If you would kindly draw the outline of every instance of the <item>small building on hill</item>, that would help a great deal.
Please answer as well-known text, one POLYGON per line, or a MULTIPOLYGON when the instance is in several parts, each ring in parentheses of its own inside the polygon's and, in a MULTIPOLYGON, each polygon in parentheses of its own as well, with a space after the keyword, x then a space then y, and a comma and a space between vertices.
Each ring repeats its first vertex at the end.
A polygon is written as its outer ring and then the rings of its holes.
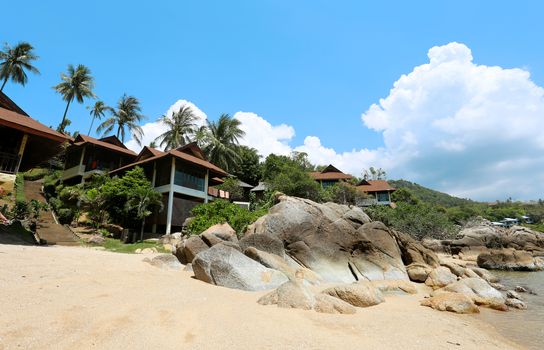
POLYGON ((94 174, 102 174, 129 164, 135 161, 137 154, 127 148, 116 136, 110 136, 98 139, 85 135, 79 134, 70 144, 66 151, 64 170, 61 178, 63 182, 73 184, 83 182, 94 174))
POLYGON ((391 195, 396 189, 391 186, 386 180, 363 180, 357 185, 357 189, 369 195, 371 197, 367 200, 363 201, 362 205, 372 205, 376 204, 381 205, 389 205, 392 203, 391 199, 391 195))
POLYGON ((15 179, 15 175, 20 171, 26 171, 48 160, 59 152, 62 144, 71 138, 50 128, 32 118, 6 95, 0 91, 0 185, 6 191, 10 192, 13 188, 13 183, 15 179))
POLYGON ((208 161, 202 151, 195 142, 166 152, 145 146, 140 153, 132 163, 111 171, 110 175, 121 175, 137 166, 142 168, 155 189, 162 194, 164 207, 163 211, 154 213, 146 219, 145 232, 169 234, 181 230, 185 221, 190 215, 192 208, 201 203, 205 203, 216 198, 229 199, 228 192, 212 187, 221 183, 223 178, 227 176, 226 172, 208 161))
POLYGON ((329 165, 319 172, 313 172, 309 173, 310 177, 311 177, 315 180, 321 184, 322 188, 326 188, 335 184, 341 181, 352 180, 353 176, 344 173, 332 165, 329 165))

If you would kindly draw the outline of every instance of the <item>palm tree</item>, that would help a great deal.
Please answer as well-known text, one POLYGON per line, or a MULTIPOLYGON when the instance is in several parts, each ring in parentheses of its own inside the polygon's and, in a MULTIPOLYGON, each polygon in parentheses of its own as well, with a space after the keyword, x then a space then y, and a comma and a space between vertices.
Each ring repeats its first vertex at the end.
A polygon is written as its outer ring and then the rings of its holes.
POLYGON ((0 50, 0 70, 0 79, 4 79, 0 89, 1 92, 9 79, 13 82, 21 84, 24 86, 28 80, 25 70, 29 71, 36 74, 39 74, 39 70, 30 63, 39 58, 38 56, 33 53, 33 46, 26 42, 20 42, 15 47, 11 47, 8 43, 4 44, 3 50, 0 50))
POLYGON ((141 221, 140 241, 143 241, 144 228, 145 224, 145 218, 152 214, 154 208, 159 212, 163 210, 162 195, 151 187, 138 187, 133 190, 131 198, 127 201, 124 208, 128 211, 134 210, 136 215, 136 219, 142 220, 141 221))
MULTIPOLYGON (((70 64, 67 69, 68 74, 61 73, 62 82, 52 88, 62 95, 64 100, 67 102, 66 108, 60 125, 63 126, 70 104, 75 98, 79 103, 83 103, 84 99, 90 97, 94 98, 95 96, 93 92, 94 84, 94 79, 91 75, 91 71, 85 66, 80 64, 75 68, 70 64)), ((64 131, 63 127, 60 131, 64 131)))
POLYGON ((222 114, 217 122, 208 122, 209 133, 204 147, 204 151, 211 162, 227 171, 232 170, 240 160, 238 153, 239 138, 244 136, 245 132, 240 129, 241 122, 237 119, 232 118, 227 114, 222 114))
POLYGON ((90 115, 92 116, 92 119, 88 134, 89 135, 90 135, 95 118, 100 120, 105 114, 107 111, 111 112, 112 108, 108 106, 102 101, 96 101, 93 107, 87 105, 87 109, 91 110, 90 111, 90 115))
POLYGON ((196 129, 195 121, 198 119, 189 105, 183 105, 177 112, 173 112, 171 116, 163 115, 159 120, 168 127, 168 130, 155 139, 156 142, 160 142, 160 146, 167 150, 176 148, 185 145, 191 141, 191 137, 195 133, 196 129))
POLYGON ((117 136, 123 143, 125 139, 126 129, 127 129, 131 132, 133 137, 140 146, 143 135, 143 129, 137 124, 145 118, 143 114, 141 114, 141 108, 139 100, 135 97, 124 94, 119 100, 117 104, 117 108, 111 110, 112 116, 104 121, 97 129, 97 132, 105 134, 112 132, 116 125, 117 127, 117 136))

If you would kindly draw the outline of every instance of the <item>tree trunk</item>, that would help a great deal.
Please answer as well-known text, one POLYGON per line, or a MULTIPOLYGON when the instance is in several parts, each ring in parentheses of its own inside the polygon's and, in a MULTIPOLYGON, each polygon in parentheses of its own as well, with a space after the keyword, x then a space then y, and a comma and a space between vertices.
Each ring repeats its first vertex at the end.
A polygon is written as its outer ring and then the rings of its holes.
POLYGON ((6 77, 3 82, 2 87, 1 85, 0 91, 2 91, 8 80, 8 77, 6 77))
POLYGON ((71 100, 70 99, 67 103, 66 108, 64 112, 63 118, 60 125, 60 132, 64 133, 64 129, 65 127, 64 125, 68 109, 71 102, 71 100))
POLYGON ((88 134, 86 135, 90 135, 94 121, 95 117, 93 116, 89 130, 88 134))
POLYGON ((145 223, 145 216, 142 220, 141 230, 140 235, 140 241, 143 242, 144 229, 145 223))

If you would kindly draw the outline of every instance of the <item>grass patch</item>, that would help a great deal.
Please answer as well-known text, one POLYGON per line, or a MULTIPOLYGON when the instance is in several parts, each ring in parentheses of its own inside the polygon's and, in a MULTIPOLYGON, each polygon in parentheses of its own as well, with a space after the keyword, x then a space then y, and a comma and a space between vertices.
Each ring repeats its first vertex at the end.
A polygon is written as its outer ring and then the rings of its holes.
POLYGON ((166 251, 163 246, 158 244, 154 242, 143 242, 124 244, 120 240, 111 238, 106 238, 103 246, 106 250, 114 252, 123 253, 134 253, 138 249, 152 248, 156 248, 159 253, 165 253, 166 251))
POLYGON ((15 183, 16 201, 26 201, 26 198, 24 192, 24 177, 22 173, 17 173, 15 183))
POLYGON ((544 224, 542 223, 538 223, 540 224, 523 224, 523 226, 525 226, 529 228, 537 231, 544 232, 544 224))
POLYGON ((24 179, 30 181, 35 181, 43 178, 50 173, 48 169, 40 168, 34 168, 24 173, 24 179))

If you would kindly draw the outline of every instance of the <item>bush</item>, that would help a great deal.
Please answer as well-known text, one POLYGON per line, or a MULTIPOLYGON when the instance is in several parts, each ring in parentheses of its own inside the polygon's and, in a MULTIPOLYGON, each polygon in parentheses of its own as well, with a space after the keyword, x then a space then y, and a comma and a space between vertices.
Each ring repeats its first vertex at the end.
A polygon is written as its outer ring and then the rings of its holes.
POLYGON ((409 234, 419 240, 427 237, 439 239, 444 239, 453 237, 457 231, 456 227, 450 222, 444 210, 440 210, 435 207, 425 204, 412 205, 407 203, 400 202, 395 210, 388 206, 377 206, 369 207, 366 211, 369 216, 374 220, 380 221, 389 226, 395 229, 409 234))
POLYGON ((13 208, 12 207, 11 215, 13 219, 22 220, 29 218, 30 213, 29 203, 24 200, 17 200, 13 208))
POLYGON ((104 237, 110 237, 113 235, 106 229, 101 228, 96 231, 104 237))
POLYGON ((60 209, 59 209, 57 214, 59 222, 64 225, 65 224, 71 224, 75 216, 75 214, 73 210, 66 208, 62 208, 60 209))
POLYGON ((56 196, 56 188, 59 180, 61 176, 61 171, 54 171, 44 177, 44 181, 43 185, 45 197, 49 199, 56 196))
POLYGON ((15 184, 16 196, 16 201, 25 201, 26 199, 24 192, 24 178, 22 173, 18 173, 16 176, 15 184))
POLYGON ((247 226, 251 224, 264 214, 266 214, 266 210, 250 211, 235 204, 222 200, 217 200, 210 203, 198 205, 192 211, 193 218, 188 227, 190 234, 199 234, 208 228, 216 224, 227 223, 240 235, 246 230, 247 226))
POLYGON ((49 173, 48 169, 39 168, 35 168, 28 171, 24 173, 24 180, 31 181, 35 181, 43 178, 49 173))

